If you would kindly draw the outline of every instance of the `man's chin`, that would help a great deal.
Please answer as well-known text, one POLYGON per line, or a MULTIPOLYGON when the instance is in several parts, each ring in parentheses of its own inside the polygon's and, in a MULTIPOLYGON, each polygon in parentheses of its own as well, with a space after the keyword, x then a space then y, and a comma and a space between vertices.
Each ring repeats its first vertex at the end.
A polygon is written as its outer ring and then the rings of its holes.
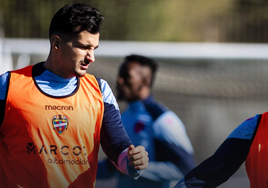
POLYGON ((87 70, 83 71, 76 72, 76 76, 78 77, 82 77, 86 75, 86 71, 87 70))

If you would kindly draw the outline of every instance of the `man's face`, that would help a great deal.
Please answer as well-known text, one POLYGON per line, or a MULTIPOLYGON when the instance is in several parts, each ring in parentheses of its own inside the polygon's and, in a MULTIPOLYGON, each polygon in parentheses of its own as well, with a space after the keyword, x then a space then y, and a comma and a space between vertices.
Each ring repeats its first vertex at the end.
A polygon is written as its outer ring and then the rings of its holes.
POLYGON ((94 52, 94 50, 98 48, 99 42, 99 33, 95 34, 92 34, 86 31, 83 31, 77 35, 77 37, 68 38, 64 39, 60 39, 59 46, 59 52, 57 56, 58 60, 58 69, 57 71, 59 76, 66 78, 70 78, 75 76, 79 76, 80 77, 85 75, 88 68, 89 64, 95 61, 94 52))
POLYGON ((125 73, 121 74, 125 76, 119 76, 117 80, 117 84, 116 88, 117 92, 117 96, 118 100, 125 100, 131 102, 131 101, 140 100, 140 95, 142 87, 144 86, 142 73, 142 69, 144 69, 145 68, 139 65, 139 64, 135 62, 130 62, 132 63, 129 63, 126 69, 122 70, 125 73))

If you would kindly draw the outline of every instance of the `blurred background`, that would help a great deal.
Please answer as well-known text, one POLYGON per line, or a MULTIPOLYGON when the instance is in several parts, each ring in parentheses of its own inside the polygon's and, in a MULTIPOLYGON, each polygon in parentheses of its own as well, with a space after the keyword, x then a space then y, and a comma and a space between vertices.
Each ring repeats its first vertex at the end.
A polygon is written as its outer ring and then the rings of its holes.
MULTIPOLYGON (((178 115, 184 123, 188 134, 193 144, 197 164, 213 154, 220 145, 232 131, 236 127, 246 119, 267 110, 268 78, 268 2, 264 0, 224 0, 220 1, 206 0, 202 1, 196 0, 189 1, 185 0, 95 0, 82 0, 78 1, 72 0, 0 0, 0 73, 46 60, 49 50, 48 29, 50 21, 55 12, 65 4, 78 2, 88 4, 98 8, 105 17, 105 21, 101 32, 100 47, 96 51, 96 62, 91 65, 88 72, 106 80, 114 91, 118 67, 124 56, 134 53, 148 56, 155 59, 160 65, 153 91, 156 98, 166 105, 178 115)), ((219 187, 249 187, 244 164, 231 179, 219 187)), ((97 182, 96 188, 105 187, 112 187, 114 180, 104 182, 97 182)), ((125 103, 119 103, 121 111, 125 108, 125 103)), ((100 160, 105 157, 100 150, 100 160)))

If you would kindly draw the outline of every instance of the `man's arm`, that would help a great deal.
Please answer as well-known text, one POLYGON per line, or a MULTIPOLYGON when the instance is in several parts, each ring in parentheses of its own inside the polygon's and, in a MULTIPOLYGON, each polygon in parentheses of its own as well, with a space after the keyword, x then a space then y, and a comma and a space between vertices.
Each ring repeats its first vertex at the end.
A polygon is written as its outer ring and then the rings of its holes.
POLYGON ((121 118, 120 112, 115 98, 108 84, 103 80, 99 79, 100 89, 101 87, 105 107, 101 132, 101 144, 104 152, 115 166, 122 172, 127 174, 132 177, 135 178, 139 177, 141 173, 141 170, 145 169, 148 165, 148 153, 144 149, 144 147, 140 146, 134 147, 125 130, 122 123, 121 118))
POLYGON ((174 188, 183 188, 212 187, 216 187, 228 180, 238 169, 245 160, 249 152, 251 144, 255 134, 260 116, 256 114, 256 116, 245 121, 233 131, 212 156, 204 161, 199 165, 188 173, 174 188))
POLYGON ((145 150, 143 146, 139 146, 135 147, 134 145, 131 145, 121 153, 118 159, 118 166, 114 165, 109 159, 106 159, 98 163, 98 167, 97 176, 98 179, 105 179, 113 177, 116 169, 115 166, 119 169, 118 170, 125 174, 127 174, 131 177, 135 179, 137 179, 143 171, 141 171, 148 167, 148 154, 145 150))

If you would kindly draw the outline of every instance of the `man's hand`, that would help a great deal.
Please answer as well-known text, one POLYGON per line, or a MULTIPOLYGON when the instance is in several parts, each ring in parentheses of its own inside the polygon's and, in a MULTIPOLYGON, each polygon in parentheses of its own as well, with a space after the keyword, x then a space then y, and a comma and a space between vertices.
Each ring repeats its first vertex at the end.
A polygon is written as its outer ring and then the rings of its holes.
POLYGON ((137 170, 142 170, 147 168, 149 164, 148 161, 149 161, 148 154, 148 153, 143 146, 139 146, 135 147, 134 145, 130 145, 128 149, 128 150, 127 154, 129 162, 129 166, 133 167, 137 170))

